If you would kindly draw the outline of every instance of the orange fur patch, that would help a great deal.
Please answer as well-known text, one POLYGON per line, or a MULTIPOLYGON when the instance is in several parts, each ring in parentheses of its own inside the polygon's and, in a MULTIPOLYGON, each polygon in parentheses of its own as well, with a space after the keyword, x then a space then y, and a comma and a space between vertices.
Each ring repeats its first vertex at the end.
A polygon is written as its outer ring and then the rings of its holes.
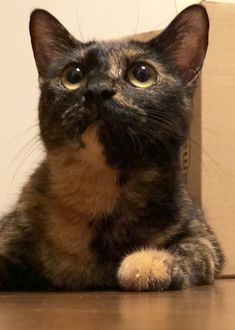
POLYGON ((89 127, 81 137, 84 147, 66 147, 56 152, 50 153, 48 157, 49 164, 51 168, 51 182, 52 192, 50 201, 47 205, 47 211, 49 219, 44 224, 44 238, 42 242, 40 254, 44 264, 46 276, 50 278, 55 285, 68 285, 69 287, 80 288, 81 278, 84 284, 94 283, 101 280, 102 273, 97 271, 98 267, 96 258, 90 247, 91 238, 90 221, 95 217, 112 213, 119 196, 119 190, 117 184, 117 172, 108 166, 103 153, 103 149, 98 140, 97 135, 97 123, 89 127))
POLYGON ((166 285, 170 283, 170 274, 168 264, 172 262, 172 255, 166 251, 160 250, 150 249, 146 249, 132 253, 123 260, 120 266, 118 273, 118 277, 120 285, 124 288, 128 290, 132 290, 139 291, 155 289, 161 290, 161 285, 164 285, 163 290, 166 285))
POLYGON ((51 178, 53 190, 60 200, 66 204, 72 206, 79 214, 83 214, 89 217, 93 217, 105 214, 111 214, 116 204, 119 194, 117 183, 117 171, 108 166, 103 152, 103 148, 98 140, 97 133, 97 126, 92 124, 84 133, 81 138, 84 145, 84 147, 77 150, 67 147, 57 153, 51 154, 49 156, 49 162, 52 169, 52 178, 51 178))

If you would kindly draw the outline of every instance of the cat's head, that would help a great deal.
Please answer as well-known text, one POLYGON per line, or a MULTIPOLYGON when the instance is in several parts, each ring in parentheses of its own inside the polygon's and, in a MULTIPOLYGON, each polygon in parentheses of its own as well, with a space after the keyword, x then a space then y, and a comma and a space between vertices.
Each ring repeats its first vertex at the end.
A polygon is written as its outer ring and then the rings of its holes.
POLYGON ((206 11, 201 5, 194 5, 181 12, 161 34, 153 37, 147 41, 140 41, 129 39, 124 39, 109 41, 93 41, 85 43, 77 40, 50 14, 43 10, 36 10, 31 14, 30 26, 31 40, 39 76, 41 92, 39 112, 41 135, 47 149, 52 150, 68 145, 79 145, 83 133, 91 125, 97 125, 100 139, 109 162, 120 166, 126 162, 147 157, 156 157, 162 160, 167 159, 178 154, 180 146, 184 143, 187 137, 191 115, 192 98, 196 80, 201 69, 207 48, 209 23, 206 11))

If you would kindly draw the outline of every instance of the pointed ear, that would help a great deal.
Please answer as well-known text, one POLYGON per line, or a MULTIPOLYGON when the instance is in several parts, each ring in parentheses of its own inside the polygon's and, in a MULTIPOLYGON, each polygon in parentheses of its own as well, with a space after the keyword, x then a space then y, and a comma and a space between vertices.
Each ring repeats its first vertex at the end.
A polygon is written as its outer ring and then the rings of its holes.
POLYGON ((47 70, 51 63, 59 58, 65 52, 74 48, 79 43, 63 26, 56 18, 46 11, 41 9, 37 9, 32 12, 30 19, 30 33, 32 46, 37 67, 40 76, 44 76, 47 70))
POLYGON ((151 40, 150 43, 152 46, 157 47, 157 49, 163 56, 170 63, 174 70, 177 77, 186 85, 195 82, 202 67, 207 48, 208 42, 209 21, 207 13, 204 7, 200 5, 192 5, 181 12, 157 38, 151 40))

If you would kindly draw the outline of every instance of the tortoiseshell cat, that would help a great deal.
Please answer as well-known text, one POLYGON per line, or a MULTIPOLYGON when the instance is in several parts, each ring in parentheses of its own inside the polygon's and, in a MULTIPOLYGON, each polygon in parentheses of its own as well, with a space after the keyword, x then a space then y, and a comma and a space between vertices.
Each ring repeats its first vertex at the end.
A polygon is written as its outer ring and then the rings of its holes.
POLYGON ((118 288, 129 290, 160 290, 177 289, 214 282, 223 268, 224 260, 219 243, 198 209, 193 205, 184 187, 180 165, 180 151, 188 137, 190 123, 192 115, 192 99, 197 79, 202 66, 207 47, 209 23, 205 9, 199 5, 194 5, 181 12, 161 34, 147 41, 125 40, 83 43, 75 39, 54 17, 44 10, 36 10, 31 14, 30 28, 32 45, 38 70, 41 93, 39 111, 41 137, 47 151, 46 158, 31 177, 25 186, 13 211, 0 220, 0 282, 3 290, 38 290, 49 289, 72 290, 118 288))

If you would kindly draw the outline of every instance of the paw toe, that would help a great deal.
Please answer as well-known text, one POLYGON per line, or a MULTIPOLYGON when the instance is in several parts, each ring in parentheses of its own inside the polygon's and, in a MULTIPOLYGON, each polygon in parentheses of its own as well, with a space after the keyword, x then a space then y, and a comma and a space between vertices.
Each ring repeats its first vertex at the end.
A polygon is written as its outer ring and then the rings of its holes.
POLYGON ((118 279, 121 286, 122 287, 128 290, 142 291, 147 290, 165 290, 169 287, 171 278, 170 271, 170 265, 172 261, 172 256, 166 251, 161 251, 149 249, 136 252, 131 254, 124 259, 118 271, 118 279))

